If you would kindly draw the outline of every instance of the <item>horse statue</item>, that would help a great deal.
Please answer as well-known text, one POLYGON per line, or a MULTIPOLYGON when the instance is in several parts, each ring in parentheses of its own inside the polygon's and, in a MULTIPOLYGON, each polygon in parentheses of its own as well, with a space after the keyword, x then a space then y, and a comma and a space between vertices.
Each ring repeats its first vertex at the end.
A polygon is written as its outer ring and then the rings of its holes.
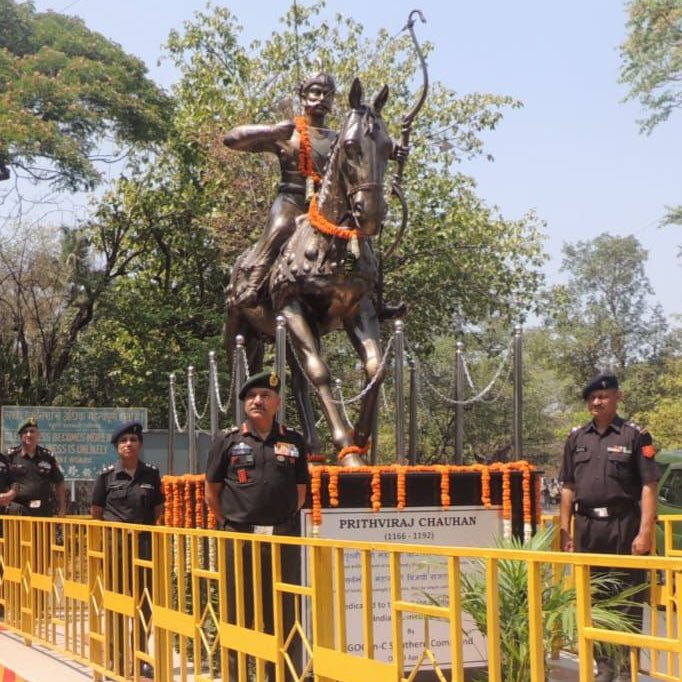
POLYGON ((386 213, 383 179, 394 146, 380 113, 388 98, 388 87, 384 86, 370 107, 362 102, 362 86, 356 77, 349 92, 350 111, 346 116, 326 167, 318 195, 312 198, 308 213, 298 218, 295 232, 283 246, 271 270, 266 293, 254 308, 240 305, 235 294, 243 286, 244 268, 237 266, 248 256, 248 250, 238 258, 227 290, 225 340, 229 358, 237 335, 243 335, 249 366, 255 370, 261 366, 264 340, 274 338, 277 316, 282 315, 286 321, 289 340, 287 353, 292 385, 306 440, 314 452, 319 451, 319 439, 315 430, 315 421, 306 383, 310 382, 317 393, 342 465, 363 466, 374 418, 381 381, 381 346, 379 322, 373 299, 378 277, 378 269, 370 238, 379 232, 386 213), (324 335, 343 327, 361 361, 365 376, 365 389, 358 418, 351 433, 347 428, 332 395, 329 370, 321 354, 321 340, 324 335))

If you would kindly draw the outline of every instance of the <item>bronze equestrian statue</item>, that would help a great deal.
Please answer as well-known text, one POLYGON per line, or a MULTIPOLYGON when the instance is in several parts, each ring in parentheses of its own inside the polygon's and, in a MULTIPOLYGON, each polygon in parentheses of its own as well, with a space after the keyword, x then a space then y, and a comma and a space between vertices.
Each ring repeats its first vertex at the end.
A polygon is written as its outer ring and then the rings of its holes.
POLYGON ((234 267, 244 271, 245 277, 240 278, 239 290, 228 290, 228 303, 251 307, 256 305, 271 267, 284 242, 294 233, 295 219, 307 210, 310 197, 319 189, 319 183, 333 144, 336 139, 336 133, 324 126, 332 107, 336 88, 334 78, 320 70, 300 84, 299 95, 304 113, 293 120, 270 125, 241 125, 229 131, 222 141, 232 150, 255 152, 268 152, 276 155, 280 164, 281 178, 277 196, 271 208, 268 220, 259 241, 239 258, 234 267), (308 150, 308 154, 299 154, 302 147, 308 150))
MULTIPOLYGON (((383 184, 386 167, 396 150, 380 113, 389 95, 385 85, 371 107, 362 103, 362 89, 359 79, 354 79, 348 99, 351 107, 332 149, 317 195, 312 197, 308 212, 297 219, 295 232, 284 244, 271 267, 266 289, 254 305, 240 294, 251 284, 251 271, 245 266, 235 266, 228 289, 225 337, 229 357, 237 334, 244 335, 250 367, 258 367, 262 357, 262 340, 274 337, 276 315, 285 316, 289 338, 289 364, 292 374, 292 385, 302 419, 305 435, 315 452, 319 445, 303 370, 317 392, 343 465, 363 465, 362 453, 366 451, 382 377, 378 375, 382 355, 378 315, 373 300, 378 274, 377 264, 370 238, 379 232, 386 212, 383 184), (340 327, 345 330, 362 362, 368 386, 354 430, 348 431, 332 395, 329 370, 320 352, 321 337, 340 327)), ((237 263, 249 262, 247 251, 237 263)))

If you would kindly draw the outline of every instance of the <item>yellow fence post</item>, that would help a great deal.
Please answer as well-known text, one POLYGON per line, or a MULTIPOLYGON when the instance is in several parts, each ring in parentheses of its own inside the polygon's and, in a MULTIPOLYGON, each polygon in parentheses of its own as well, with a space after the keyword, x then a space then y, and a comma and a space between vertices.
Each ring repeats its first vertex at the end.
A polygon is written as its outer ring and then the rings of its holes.
POLYGON ((499 601, 498 559, 485 559, 486 573, 487 615, 486 619, 487 625, 489 682, 501 682, 501 668, 502 664, 500 642, 499 601))
POLYGON ((542 613, 542 602, 543 584, 542 565, 536 561, 529 561, 527 570, 528 580, 529 631, 530 663, 531 681, 536 682, 544 682, 545 678, 544 663, 544 631, 542 613))
POLYGON ((594 645, 592 639, 586 636, 585 629, 592 626, 591 609, 590 566, 582 564, 574 566, 575 580, 578 636, 579 674, 580 681, 593 682, 593 655, 594 645))
MULTIPOLYGON (((313 662, 316 657, 316 650, 323 648, 334 649, 334 633, 333 610, 328 607, 333 604, 332 555, 332 550, 328 547, 312 546, 308 555, 311 562, 310 571, 313 595, 312 602, 313 650, 313 662)), ((316 682, 334 682, 331 678, 315 675, 316 682)))

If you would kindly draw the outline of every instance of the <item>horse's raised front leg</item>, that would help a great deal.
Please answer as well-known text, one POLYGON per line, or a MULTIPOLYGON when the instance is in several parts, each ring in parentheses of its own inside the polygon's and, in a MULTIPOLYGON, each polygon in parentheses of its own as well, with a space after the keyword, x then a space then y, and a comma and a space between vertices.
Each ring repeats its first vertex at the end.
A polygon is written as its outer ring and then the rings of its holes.
POLYGON ((354 433, 354 445, 364 448, 367 444, 371 435, 380 387, 383 380, 383 374, 379 376, 382 354, 379 323, 376 311, 370 299, 365 296, 360 303, 358 315, 344 325, 347 333, 363 365, 366 380, 365 387, 374 381, 371 387, 364 395, 354 433))
POLYGON ((330 385, 330 372, 319 351, 319 340, 313 332, 305 318, 301 306, 298 302, 291 302, 282 308, 280 312, 286 319, 287 328, 294 351, 305 373, 318 392, 319 399, 329 425, 334 445, 340 450, 351 443, 351 439, 342 419, 340 412, 334 402, 330 385))

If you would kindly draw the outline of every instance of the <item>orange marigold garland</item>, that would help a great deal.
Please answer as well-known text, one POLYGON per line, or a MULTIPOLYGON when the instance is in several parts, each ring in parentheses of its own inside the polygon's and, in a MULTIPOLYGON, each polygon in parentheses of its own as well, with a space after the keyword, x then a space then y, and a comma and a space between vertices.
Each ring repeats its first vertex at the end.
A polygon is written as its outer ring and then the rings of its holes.
POLYGON ((205 508, 204 495, 203 476, 194 476, 195 492, 195 528, 205 528, 205 508))
POLYGON ((310 201, 308 216, 310 224, 319 231, 328 235, 341 238, 345 240, 349 240, 362 237, 357 229, 340 226, 336 225, 323 216, 319 211, 317 205, 316 197, 314 195, 310 201))
POLYGON ((338 498, 338 485, 339 467, 332 466, 328 468, 329 477, 328 481, 329 503, 331 507, 337 507, 339 503, 338 498))
POLYGON ((403 510, 406 505, 406 466, 398 466, 397 469, 397 510, 403 510))
POLYGON ((377 467, 372 473, 371 483, 372 495, 371 494, 372 511, 377 512, 381 511, 381 471, 377 467))
POLYGON ((193 496, 193 482, 191 476, 185 476, 184 479, 184 528, 193 528, 193 506, 192 502, 193 496))
POLYGON ((441 505, 446 508, 450 506, 451 502, 450 493, 450 472, 448 466, 441 466, 439 468, 441 476, 440 480, 441 486, 441 505))
POLYGON ((321 475, 322 467, 316 467, 312 470, 311 481, 312 513, 313 529, 313 534, 316 534, 315 528, 320 526, 322 522, 321 505, 321 475))
MULTIPOLYGON (((321 488, 323 472, 328 475, 329 504, 332 508, 339 506, 339 475, 369 474, 371 489, 370 503, 373 511, 378 512, 381 508, 381 474, 396 474, 397 498, 397 509, 402 510, 407 506, 406 493, 407 475, 411 473, 437 473, 440 477, 440 502, 443 507, 451 506, 450 485, 450 475, 454 473, 475 472, 481 476, 481 502, 484 507, 492 506, 491 491, 491 472, 499 473, 502 477, 502 512, 504 533, 507 538, 511 535, 512 505, 511 490, 511 474, 515 471, 522 473, 522 495, 524 535, 528 536, 532 529, 532 490, 534 467, 526 461, 505 463, 495 463, 488 466, 479 464, 468 466, 447 465, 383 466, 367 466, 348 468, 333 466, 314 466, 310 467, 311 483, 313 534, 317 533, 322 522, 321 488)), ((204 475, 164 476, 163 487, 166 498, 165 524, 177 527, 216 527, 215 515, 206 507, 203 487, 205 479, 204 475)), ((538 487, 541 481, 535 479, 535 494, 539 495, 538 487)), ((357 452, 363 449, 352 446, 347 451, 357 452)), ((540 513, 539 502, 535 510, 540 513)))
POLYGON ((300 138, 299 145, 299 170, 304 177, 310 177, 317 187, 321 179, 319 175, 314 169, 312 144, 310 140, 308 128, 308 122, 304 116, 295 116, 294 122, 300 138))

